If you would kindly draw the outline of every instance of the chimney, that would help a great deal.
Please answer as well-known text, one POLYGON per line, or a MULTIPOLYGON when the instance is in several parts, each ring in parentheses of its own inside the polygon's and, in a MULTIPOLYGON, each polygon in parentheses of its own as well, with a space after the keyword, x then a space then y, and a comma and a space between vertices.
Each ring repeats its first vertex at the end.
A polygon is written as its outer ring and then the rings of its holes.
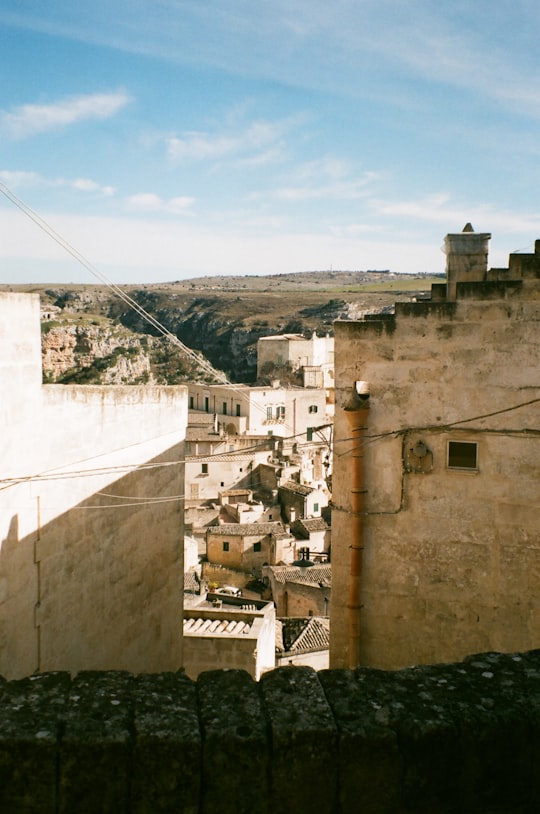
POLYGON ((447 234, 445 238, 444 251, 446 255, 447 300, 456 301, 457 282, 481 282, 486 280, 488 256, 488 242, 491 237, 491 233, 475 233, 471 224, 467 223, 461 233, 447 234))

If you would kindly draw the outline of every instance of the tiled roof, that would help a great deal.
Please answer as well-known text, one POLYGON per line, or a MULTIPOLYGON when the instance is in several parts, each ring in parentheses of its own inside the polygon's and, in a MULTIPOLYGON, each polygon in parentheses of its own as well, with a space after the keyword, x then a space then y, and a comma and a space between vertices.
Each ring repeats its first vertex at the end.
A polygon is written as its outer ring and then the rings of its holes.
POLYGON ((218 463, 224 461, 229 462, 233 461, 240 462, 248 462, 254 459, 253 453, 241 450, 236 451, 238 452, 230 452, 226 454, 219 453, 211 454, 213 453, 194 455, 186 455, 185 458, 186 463, 218 463))
POLYGON ((286 618, 278 620, 276 632, 276 651, 283 653, 287 652, 296 654, 329 649, 330 637, 330 620, 326 617, 311 617, 307 618, 286 618))
POLYGON ((303 496, 306 496, 310 494, 314 491, 315 488, 304 485, 298 483, 294 481, 286 481, 278 487, 278 491, 283 490, 290 491, 303 496))
POLYGON ((290 527, 292 532, 296 535, 300 535, 305 539, 309 539, 310 533, 318 531, 326 531, 330 528, 322 516, 315 518, 311 518, 299 519, 291 523, 290 527))
POLYGON ((246 635, 251 633, 252 623, 232 618, 206 618, 198 617, 184 619, 183 626, 183 631, 184 635, 201 636, 226 636, 246 635))
POLYGON ((284 537, 290 536, 282 523, 278 522, 269 522, 265 523, 230 523, 209 527, 208 533, 221 536, 252 536, 273 534, 277 536, 284 537))
POLYGON ((292 566, 276 566, 270 567, 276 581, 283 584, 290 582, 314 585, 324 587, 331 587, 331 564, 318 564, 306 567, 292 566))
POLYGON ((198 592, 199 590, 200 584, 198 579, 193 571, 189 571, 184 573, 184 591, 198 592))

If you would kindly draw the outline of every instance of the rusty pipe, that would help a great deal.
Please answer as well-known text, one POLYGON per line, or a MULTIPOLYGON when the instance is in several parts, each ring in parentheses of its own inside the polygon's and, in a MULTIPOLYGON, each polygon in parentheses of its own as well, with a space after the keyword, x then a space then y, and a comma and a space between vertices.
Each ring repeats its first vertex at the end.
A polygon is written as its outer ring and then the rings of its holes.
POLYGON ((361 627, 360 619, 361 609, 361 587, 363 568, 365 499, 364 438, 369 412, 369 388, 366 382, 355 382, 352 398, 344 407, 350 430, 352 443, 351 462, 351 485, 350 562, 349 585, 347 606, 348 610, 348 666, 352 669, 360 665, 361 627))

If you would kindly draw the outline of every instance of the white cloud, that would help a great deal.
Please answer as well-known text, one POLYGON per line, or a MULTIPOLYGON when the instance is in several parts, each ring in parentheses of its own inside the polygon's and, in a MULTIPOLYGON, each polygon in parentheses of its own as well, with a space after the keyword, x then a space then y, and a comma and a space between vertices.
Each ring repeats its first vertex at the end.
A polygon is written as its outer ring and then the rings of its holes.
POLYGON ((95 119, 102 119, 111 117, 127 104, 130 100, 127 94, 122 92, 89 94, 71 97, 49 104, 28 104, 17 107, 13 111, 0 113, 0 129, 14 139, 20 139, 46 131, 63 128, 80 121, 95 119))
POLYGON ((72 180, 67 180, 63 178, 50 179, 32 171, 20 171, 2 170, 0 173, 0 179, 9 188, 13 190, 17 189, 44 188, 57 188, 68 187, 78 191, 87 193, 96 192, 104 196, 109 197, 113 196, 116 192, 115 188, 110 185, 103 185, 89 178, 79 178, 72 180))
POLYGON ((365 197, 370 184, 379 177, 378 173, 367 171, 359 175, 348 163, 330 156, 321 159, 299 165, 291 174, 292 183, 274 190, 273 195, 276 199, 294 201, 302 201, 322 199, 343 200, 365 197))
POLYGON ((0 173, 0 179, 9 187, 13 189, 34 187, 39 185, 43 185, 47 183, 45 179, 37 173, 30 171, 18 171, 2 170, 0 173))
POLYGON ((179 160, 204 160, 210 158, 220 157, 235 150, 235 140, 230 138, 222 137, 213 137, 206 133, 198 132, 187 132, 183 136, 170 138, 168 142, 168 152, 170 157, 179 160))
POLYGON ((444 193, 440 193, 418 200, 409 200, 385 202, 381 201, 372 201, 373 208, 380 214, 393 218, 411 218, 420 221, 439 223, 448 225, 454 224, 453 228, 460 231, 467 222, 471 222, 476 231, 498 231, 505 234, 512 233, 537 234, 540 230, 540 213, 508 211, 496 208, 488 204, 457 204, 450 201, 450 196, 444 193))
POLYGON ((159 213, 180 214, 186 214, 193 205, 196 200, 189 196, 177 196, 167 200, 154 193, 139 193, 125 198, 129 209, 141 212, 159 213))
POLYGON ((245 161, 262 164, 277 160, 282 148, 280 143, 286 131, 291 125, 290 121, 269 122, 265 121, 255 121, 242 130, 234 131, 229 133, 187 132, 179 136, 170 137, 167 142, 168 155, 177 161, 219 159, 228 156, 240 156, 245 161))
POLYGON ((73 189, 84 192, 97 192, 107 197, 112 197, 116 191, 114 187, 109 185, 102 185, 88 178, 78 178, 71 182, 71 185, 73 189))

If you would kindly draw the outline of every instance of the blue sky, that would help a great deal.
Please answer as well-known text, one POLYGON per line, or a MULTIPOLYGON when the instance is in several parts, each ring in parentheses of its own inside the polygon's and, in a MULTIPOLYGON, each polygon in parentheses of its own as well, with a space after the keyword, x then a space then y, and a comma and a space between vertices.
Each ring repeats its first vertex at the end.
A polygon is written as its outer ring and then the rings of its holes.
MULTIPOLYGON (((320 269, 389 269, 400 272, 444 272, 443 237, 471 221, 476 231, 492 232, 490 265, 506 265, 509 251, 530 251, 540 234, 540 58, 539 54, 540 4, 535 0, 333 0, 96 0, 86 4, 63 0, 3 0, 0 12, 3 69, 0 80, 0 182, 114 283, 156 282, 210 274, 268 274, 320 269)), ((0 282, 95 282, 93 276, 2 195, 0 199, 0 282)))

